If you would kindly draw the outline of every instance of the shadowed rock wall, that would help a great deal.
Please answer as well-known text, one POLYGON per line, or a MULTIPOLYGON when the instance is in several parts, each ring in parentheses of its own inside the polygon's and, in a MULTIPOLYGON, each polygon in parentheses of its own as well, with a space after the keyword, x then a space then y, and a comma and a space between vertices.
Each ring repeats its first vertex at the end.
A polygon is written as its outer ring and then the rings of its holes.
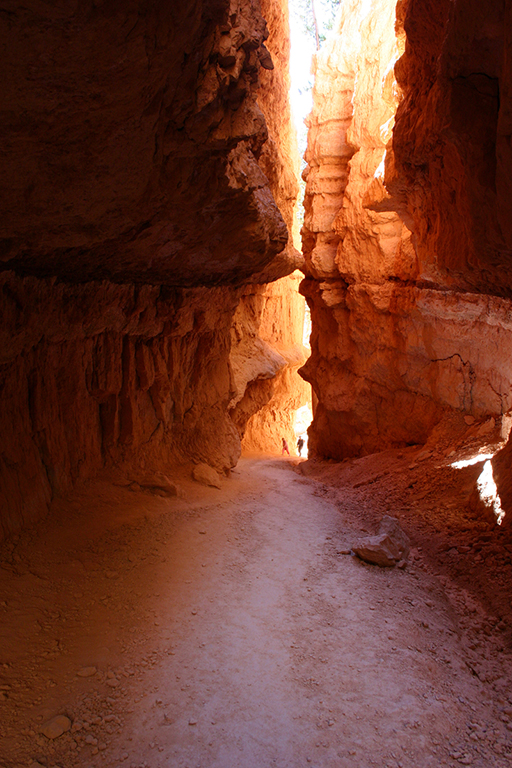
POLYGON ((22 6, 8 2, 0 16, 1 64, 5 85, 0 96, 1 317, 0 374, 2 441, 0 448, 0 536, 44 514, 53 495, 70 491, 74 483, 115 465, 128 473, 163 471, 172 475, 172 465, 203 461, 224 472, 235 464, 240 454, 240 434, 227 412, 237 389, 230 353, 233 317, 241 295, 291 273, 301 262, 289 239, 296 186, 293 161, 294 150, 286 89, 260 85, 287 83, 284 58, 272 62, 270 50, 287 49, 286 3, 265 1, 268 27, 259 0, 190 0, 182 3, 154 2, 75 3, 68 0, 43 6, 30 0, 22 6))
POLYGON ((313 322, 312 355, 302 372, 319 397, 310 437, 310 450, 318 455, 337 458, 375 451, 393 445, 424 442, 435 425, 453 410, 480 418, 501 415, 512 407, 510 394, 511 362, 510 246, 508 228, 510 199, 504 181, 512 169, 506 150, 510 140, 508 91, 511 81, 508 65, 510 45, 506 14, 499 1, 486 6, 465 0, 450 3, 443 0, 374 0, 367 4, 346 0, 337 33, 317 57, 313 112, 310 118, 304 242, 308 273, 302 289, 311 307, 313 322))
POLYGON ((181 288, 116 285, 108 282, 71 285, 29 277, 21 279, 7 272, 1 278, 4 299, 0 349, 2 432, 0 487, 4 533, 38 518, 54 495, 68 492, 76 481, 90 476, 105 466, 120 465, 137 474, 137 470, 172 472, 172 465, 187 460, 206 461, 221 471, 235 464, 240 452, 239 437, 226 409, 231 395, 231 373, 229 365, 229 333, 238 295, 234 288, 181 288))
POLYGON ((5 268, 41 276, 57 275, 68 280, 108 279, 189 284, 238 281, 266 265, 287 243, 286 228, 258 160, 269 133, 256 96, 261 61, 267 57, 263 44, 269 33, 257 0, 189 0, 178 3, 119 0, 105 4, 62 0, 55 4, 9 2, 0 18, 1 63, 5 84, 1 97, 2 125, 0 194, 2 255, 5 268))

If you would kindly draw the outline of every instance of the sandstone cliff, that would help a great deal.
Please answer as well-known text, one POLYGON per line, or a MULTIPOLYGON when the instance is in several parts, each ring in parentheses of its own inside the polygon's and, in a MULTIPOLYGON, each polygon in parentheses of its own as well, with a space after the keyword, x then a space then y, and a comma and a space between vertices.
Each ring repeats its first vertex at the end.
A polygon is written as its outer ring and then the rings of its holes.
POLYGON ((2 175, 0 186, 2 257, 4 267, 20 272, 78 280, 111 278, 117 281, 166 282, 189 284, 238 281, 265 266, 287 243, 287 230, 258 161, 269 133, 256 96, 261 64, 271 66, 264 44, 269 32, 257 0, 198 0, 182 3, 155 2, 150 5, 137 1, 78 5, 67 0, 55 6, 29 2, 1 15, 0 25, 5 86, 2 90, 2 175))
MULTIPOLYGON (((292 446, 296 439, 294 427, 295 411, 310 401, 310 387, 297 375, 298 368, 305 363, 308 353, 302 345, 305 304, 297 291, 301 273, 297 272, 267 285, 254 284, 244 289, 233 322, 231 360, 234 376, 234 394, 230 404, 230 413, 243 441, 245 451, 272 452, 279 450, 284 435, 292 446)), ((295 212, 298 190, 299 159, 295 131, 289 116, 288 96, 290 88, 288 65, 290 49, 288 34, 288 14, 286 5, 263 0, 262 11, 273 33, 266 44, 275 66, 262 72, 258 99, 269 130, 269 139, 262 150, 260 162, 290 233, 287 249, 261 273, 252 277, 253 282, 261 283, 280 274, 289 273, 292 266, 302 269, 304 262, 296 247, 298 236, 295 212)))
POLYGON ((507 238, 510 198, 501 179, 511 167, 505 151, 509 137, 506 21, 501 4, 492 2, 490 12, 472 2, 401 2, 378 0, 365 4, 346 0, 337 32, 317 56, 313 111, 310 118, 305 222, 303 238, 308 273, 302 289, 310 304, 313 318, 312 356, 302 371, 319 398, 309 444, 317 455, 339 458, 375 451, 388 446, 424 442, 436 424, 448 413, 470 414, 477 418, 502 415, 512 407, 510 392, 510 358, 506 351, 512 340, 510 322, 510 276, 504 276, 511 253, 507 238), (498 80, 505 90, 499 111, 495 97, 498 80))
POLYGON ((298 368, 305 363, 309 352, 302 346, 302 335, 304 324, 304 304, 297 301, 300 277, 298 272, 289 277, 265 287, 254 286, 246 290, 238 306, 232 330, 233 338, 231 359, 234 369, 235 395, 231 403, 230 413, 243 438, 241 447, 248 452, 281 452, 281 437, 287 438, 290 448, 295 445, 296 437, 295 421, 296 411, 310 401, 310 387, 298 376, 298 368))
MULTIPOLYGON (((296 194, 294 148, 286 89, 286 3, 254 0, 195 0, 178 4, 129 2, 43 5, 31 2, 13 5, 0 15, 4 85, 0 99, 2 119, 2 171, 0 182, 2 289, 0 372, 2 443, 0 450, 0 535, 44 514, 51 498, 105 467, 122 467, 126 473, 172 471, 172 465, 205 461, 222 473, 235 464, 240 453, 240 434, 227 411, 240 389, 230 357, 233 318, 241 296, 266 292, 265 283, 289 274, 301 263, 289 237, 296 194)), ((255 339, 261 315, 243 332, 255 339)), ((248 374, 244 386, 258 387, 248 374)))

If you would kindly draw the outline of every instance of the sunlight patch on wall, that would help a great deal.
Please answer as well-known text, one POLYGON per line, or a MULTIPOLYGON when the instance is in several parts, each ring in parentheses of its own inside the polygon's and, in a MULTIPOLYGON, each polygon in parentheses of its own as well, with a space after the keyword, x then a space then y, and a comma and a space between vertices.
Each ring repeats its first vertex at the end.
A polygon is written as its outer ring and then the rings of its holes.
POLYGON ((494 479, 491 460, 487 460, 481 473, 477 481, 477 487, 481 500, 487 508, 492 508, 493 513, 496 518, 496 524, 501 525, 505 516, 505 513, 501 506, 501 502, 494 479))
POLYGON ((505 513, 501 505, 501 501, 493 475, 492 460, 494 453, 478 454, 469 459, 453 462, 450 466, 455 469, 461 469, 479 463, 484 462, 483 469, 477 480, 477 488, 481 502, 489 509, 491 509, 496 519, 497 525, 501 525, 505 516, 505 513))
POLYGON ((470 459, 453 462, 450 466, 455 469, 459 469, 476 464, 483 461, 486 461, 492 458, 494 454, 490 453, 491 454, 478 454, 470 458, 470 459))

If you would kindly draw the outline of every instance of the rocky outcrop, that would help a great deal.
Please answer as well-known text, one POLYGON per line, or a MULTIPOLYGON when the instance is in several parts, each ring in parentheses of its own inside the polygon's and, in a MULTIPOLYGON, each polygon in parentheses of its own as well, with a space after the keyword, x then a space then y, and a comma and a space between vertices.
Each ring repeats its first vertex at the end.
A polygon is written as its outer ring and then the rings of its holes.
POLYGON ((257 99, 260 66, 273 66, 264 44, 269 32, 257 0, 202 0, 170 4, 163 0, 147 5, 131 0, 125 3, 78 6, 73 1, 45 7, 30 1, 1 16, 0 29, 5 87, 2 93, 2 176, 0 184, 2 259, 5 269, 81 282, 93 279, 193 285, 242 280, 268 264, 287 244, 286 228, 258 159, 268 138, 268 129, 257 99))
POLYGON ((304 303, 298 300, 299 273, 295 273, 289 277, 264 287, 255 286, 245 290, 237 309, 233 323, 231 360, 234 375, 235 393, 230 405, 230 414, 241 435, 243 449, 248 452, 275 452, 281 450, 281 441, 284 436, 291 446, 295 444, 296 436, 295 425, 296 411, 310 401, 310 389, 298 375, 298 370, 306 361, 308 352, 302 344, 302 335, 304 324, 304 303))
POLYGON ((399 23, 403 24, 407 39, 405 51, 396 68, 396 75, 403 97, 397 112, 393 143, 393 154, 386 176, 386 183, 413 231, 423 279, 462 289, 508 297, 512 296, 512 276, 509 267, 512 253, 511 138, 512 130, 511 8, 509 4, 494 0, 483 5, 476 0, 439 1, 435 3, 425 1, 399 4, 399 23))
POLYGON ((443 3, 374 0, 366 5, 346 0, 338 30, 317 57, 313 112, 310 118, 304 245, 308 273, 302 289, 311 307, 313 321, 312 356, 301 372, 313 386, 319 401, 310 435, 311 453, 339 459, 393 446, 425 441, 435 425, 448 413, 458 411, 480 418, 500 416, 512 407, 509 386, 511 374, 509 356, 503 352, 511 343, 509 278, 502 274, 511 255, 504 225, 510 201, 498 179, 506 166, 508 95, 507 57, 503 58, 507 25, 498 2, 488 16, 472 2, 443 3), (506 93, 499 114, 491 80, 500 78, 506 93), (493 152, 503 165, 493 183, 493 152))
POLYGON ((493 498, 485 505, 485 501, 482 500, 482 494, 477 486, 473 495, 473 500, 478 509, 489 517, 489 507, 495 519, 499 517, 499 521, 507 531, 512 531, 512 441, 510 437, 504 447, 496 453, 491 462, 491 468, 492 480, 496 486, 492 488, 493 494, 493 498), (488 506, 486 510, 482 510, 483 505, 488 506))
POLYGON ((35 278, 20 278, 3 273, 4 316, 1 329, 2 423, 1 469, 2 525, 6 532, 41 515, 53 495, 68 492, 76 481, 90 476, 105 466, 125 466, 135 480, 142 470, 159 468, 167 474, 173 465, 187 461, 205 461, 222 471, 236 464, 240 451, 239 436, 226 411, 232 392, 229 362, 229 335, 238 295, 234 288, 192 289, 88 283, 74 286, 35 278))
MULTIPOLYGON (((0 536, 44 515, 51 498, 105 468, 120 468, 133 480, 162 474, 172 483, 173 465, 203 463, 222 474, 235 464, 240 454, 240 433, 228 413, 228 406, 253 383, 250 376, 241 382, 230 359, 233 318, 241 295, 266 293, 265 283, 290 274, 301 262, 290 241, 296 187, 286 81, 285 2, 250 0, 195 0, 191 3, 109 4, 44 6, 30 1, 0 16, 0 34, 6 86, 2 92, 2 176, 0 180, 2 310, 0 364, 2 443, 0 450, 0 536)), ((256 330, 248 326, 244 331, 256 344, 256 330)))
POLYGON ((309 352, 302 345, 305 304, 297 289, 301 275, 297 270, 290 276, 266 285, 258 284, 303 267, 303 259, 295 247, 298 237, 295 213, 298 191, 299 160, 295 132, 286 108, 290 84, 288 75, 289 41, 287 33, 288 15, 285 5, 263 0, 262 11, 273 33, 266 44, 275 65, 274 69, 263 71, 260 76, 262 85, 258 97, 269 131, 269 138, 262 151, 259 162, 265 173, 291 236, 286 249, 267 269, 252 278, 253 284, 244 289, 233 321, 231 361, 235 391, 230 404, 230 414, 241 436, 243 449, 248 452, 274 452, 280 449, 282 436, 286 437, 292 446, 295 442, 295 411, 310 401, 310 389, 298 375, 298 368, 305 363, 309 352))

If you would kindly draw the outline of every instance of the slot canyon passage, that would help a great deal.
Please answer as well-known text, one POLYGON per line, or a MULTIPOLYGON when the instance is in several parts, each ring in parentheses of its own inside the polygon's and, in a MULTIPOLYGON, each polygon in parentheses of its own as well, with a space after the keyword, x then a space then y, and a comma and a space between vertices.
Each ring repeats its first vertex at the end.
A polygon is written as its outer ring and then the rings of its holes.
POLYGON ((4 1, 0 9, 2 85, 1 103, 0 546, 0 767, 69 768, 124 765, 133 768, 330 768, 471 766, 505 768, 512 764, 512 482, 510 478, 512 390, 512 3, 504 0, 342 0, 331 32, 314 58, 313 108, 309 117, 302 238, 298 231, 299 159, 289 102, 289 20, 286 0, 105 0, 4 1), (356 555, 387 515, 397 519, 410 544, 384 568, 356 555), (294 449, 303 432, 313 389, 307 460, 294 449), (310 349, 302 345, 306 298, 311 315, 310 349), (280 455, 283 436, 292 455, 280 455))

